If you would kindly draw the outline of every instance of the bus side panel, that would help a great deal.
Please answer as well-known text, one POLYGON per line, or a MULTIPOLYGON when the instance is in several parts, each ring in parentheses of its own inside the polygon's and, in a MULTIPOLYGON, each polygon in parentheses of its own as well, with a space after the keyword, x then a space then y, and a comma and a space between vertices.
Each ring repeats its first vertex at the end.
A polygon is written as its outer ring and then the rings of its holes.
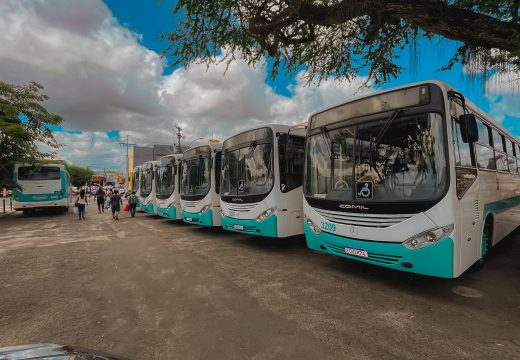
POLYGON ((284 202, 284 208, 287 208, 287 228, 288 236, 300 235, 304 233, 303 222, 303 187, 299 187, 293 190, 292 190, 285 194, 287 201, 284 202))
POLYGON ((494 194, 489 194, 484 205, 484 216, 492 215, 494 220, 493 235, 493 245, 495 245, 517 228, 519 224, 520 214, 520 183, 517 175, 502 173, 497 173, 498 182, 498 186, 494 187, 495 191, 494 194))

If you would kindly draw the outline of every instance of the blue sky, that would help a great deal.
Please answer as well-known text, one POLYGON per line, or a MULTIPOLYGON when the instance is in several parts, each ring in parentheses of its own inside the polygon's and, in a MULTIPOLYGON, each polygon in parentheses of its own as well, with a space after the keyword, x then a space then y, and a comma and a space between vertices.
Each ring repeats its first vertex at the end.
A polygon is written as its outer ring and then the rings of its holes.
MULTIPOLYGON (((234 133, 264 123, 295 123, 305 121, 308 114, 321 108, 376 89, 371 88, 358 91, 358 85, 364 81, 363 74, 351 83, 339 83, 332 80, 324 81, 319 87, 314 84, 307 86, 300 74, 281 74, 273 80, 268 77, 269 70, 262 67, 250 68, 242 61, 234 62, 226 74, 222 65, 207 69, 202 65, 192 65, 189 69, 173 68, 160 55, 166 46, 159 35, 171 31, 178 20, 172 14, 173 0, 143 2, 114 0, 51 0, 31 1, 5 0, 0 4, 0 65, 0 72, 6 82, 23 83, 34 80, 43 84, 50 99, 45 106, 65 119, 64 125, 56 128, 58 140, 64 145, 56 156, 74 163, 99 169, 108 168, 123 170, 126 158, 119 138, 130 136, 130 142, 143 145, 155 143, 172 144, 174 124, 180 124, 185 130, 186 142, 199 138, 215 137, 222 140, 234 133)), ((456 47, 454 42, 438 38, 431 42, 424 40, 419 42, 416 65, 411 67, 409 48, 399 55, 398 63, 405 68, 399 77, 382 86, 386 88, 421 80, 438 79, 447 81, 516 134, 520 135, 520 108, 516 103, 518 89, 507 88, 499 78, 483 84, 479 76, 469 78, 458 63, 451 71, 438 71, 449 60, 456 47)))
MULTIPOLYGON (((434 79, 446 81, 462 92, 487 113, 490 107, 490 99, 483 95, 484 84, 481 76, 469 77, 463 70, 462 65, 457 63, 451 71, 440 71, 441 67, 448 63, 458 46, 457 42, 438 37, 432 41, 424 39, 419 42, 417 47, 418 51, 415 57, 411 54, 410 48, 399 54, 398 64, 405 69, 398 77, 380 87, 384 89, 405 84, 410 82, 434 79), (410 61, 413 57, 416 61, 410 61)), ((159 53, 163 51, 166 45, 159 35, 170 32, 174 23, 179 20, 179 16, 174 17, 172 13, 175 1, 151 1, 135 6, 128 6, 119 0, 105 0, 105 2, 118 20, 133 31, 142 35, 141 44, 159 53)), ((292 95, 287 89, 288 85, 296 83, 293 75, 281 73, 274 80, 267 76, 265 82, 271 86, 276 93, 286 96, 292 95)), ((503 124, 509 127, 516 135, 520 135, 520 126, 515 124, 520 119, 506 115, 503 124)), ((165 68, 165 74, 171 73, 174 69, 170 66, 165 68)))

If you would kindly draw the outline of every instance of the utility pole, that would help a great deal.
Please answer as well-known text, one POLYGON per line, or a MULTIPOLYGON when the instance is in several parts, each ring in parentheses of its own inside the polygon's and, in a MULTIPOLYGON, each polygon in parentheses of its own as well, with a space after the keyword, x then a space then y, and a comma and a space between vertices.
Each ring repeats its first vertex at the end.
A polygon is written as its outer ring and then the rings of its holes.
POLYGON ((120 145, 122 145, 126 146, 126 173, 125 180, 129 178, 129 146, 132 145, 137 145, 135 144, 129 144, 129 135, 126 135, 126 141, 122 142, 120 142, 120 145))
POLYGON ((186 137, 182 134, 183 129, 177 124, 175 126, 176 131, 177 143, 177 153, 182 153, 181 146, 181 139, 186 137))

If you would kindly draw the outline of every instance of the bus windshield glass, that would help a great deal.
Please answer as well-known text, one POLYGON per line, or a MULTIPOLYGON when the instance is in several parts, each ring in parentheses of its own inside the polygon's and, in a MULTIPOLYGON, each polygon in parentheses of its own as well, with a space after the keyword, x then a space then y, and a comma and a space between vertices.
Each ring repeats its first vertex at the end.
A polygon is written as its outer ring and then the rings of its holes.
POLYGON ((183 162, 182 177, 181 195, 192 196, 204 196, 209 192, 211 184, 210 164, 211 160, 210 153, 209 156, 203 156, 193 157, 183 162))
POLYGON ((315 198, 342 201, 365 200, 382 202, 434 200, 442 195, 447 185, 447 165, 442 116, 436 113, 427 113, 405 116, 398 109, 389 117, 376 121, 364 122, 331 130, 322 129, 307 140, 307 157, 304 189, 306 196, 315 198), (364 185, 368 182, 372 184, 373 190, 369 198, 362 192, 356 194, 356 185, 364 185))
POLYGON ((136 169, 134 173, 134 178, 132 182, 132 191, 138 191, 140 186, 139 181, 140 170, 138 169, 136 169))
POLYGON ((57 180, 60 180, 60 168, 56 166, 22 166, 18 168, 18 180, 27 181, 57 180))
POLYGON ((221 194, 224 196, 239 196, 260 195, 270 193, 274 182, 272 161, 273 157, 273 148, 272 144, 257 144, 253 141, 250 145, 236 149, 223 151, 222 160, 222 179, 221 194))
POLYGON ((167 197, 171 195, 174 191, 175 168, 173 164, 169 163, 165 165, 161 165, 156 168, 156 174, 155 178, 156 182, 156 193, 158 197, 167 197))
POLYGON ((143 168, 141 176, 141 196, 145 197, 149 195, 152 191, 152 187, 153 171, 151 167, 147 168, 143 168))

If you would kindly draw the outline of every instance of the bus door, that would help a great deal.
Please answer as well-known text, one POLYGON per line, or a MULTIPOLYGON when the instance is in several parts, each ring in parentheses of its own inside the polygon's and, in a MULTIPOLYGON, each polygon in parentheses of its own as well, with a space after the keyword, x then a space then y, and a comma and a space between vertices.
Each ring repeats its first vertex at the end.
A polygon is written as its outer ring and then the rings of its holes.
POLYGON ((480 256, 480 245, 481 241, 480 228, 481 219, 479 219, 479 196, 476 164, 474 146, 475 145, 463 142, 458 118, 463 112, 462 107, 457 103, 452 100, 452 120, 456 178, 456 191, 459 205, 458 212, 458 228, 460 240, 459 259, 460 264, 459 268, 464 269, 472 265, 480 256))

